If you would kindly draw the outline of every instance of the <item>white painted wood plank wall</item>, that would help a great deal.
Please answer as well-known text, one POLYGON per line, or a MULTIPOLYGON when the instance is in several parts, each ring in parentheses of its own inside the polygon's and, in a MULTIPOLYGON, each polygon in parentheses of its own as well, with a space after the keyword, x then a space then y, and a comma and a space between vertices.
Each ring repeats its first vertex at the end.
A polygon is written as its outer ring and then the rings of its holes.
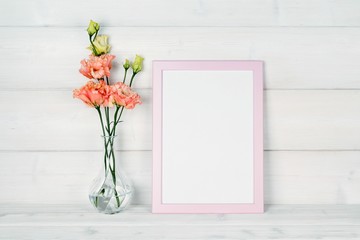
MULTIPOLYGON (((96 158, 100 153, 101 145, 98 121, 95 112, 72 99, 71 90, 86 81, 78 72, 79 63, 88 53, 84 48, 88 45, 85 29, 90 17, 105 26, 101 32, 110 35, 114 53, 120 62, 124 55, 129 57, 138 52, 146 57, 144 70, 134 85, 143 97, 144 104, 125 115, 125 123, 119 133, 122 139, 118 144, 119 155, 136 188, 135 204, 150 204, 151 186, 151 92, 151 61, 157 59, 257 59, 265 61, 265 199, 268 204, 360 204, 360 19, 360 1, 354 0, 254 0, 210 0, 204 1, 186 0, 182 1, 162 0, 142 1, 108 0, 99 2, 94 0, 78 1, 13 0, 1 2, 0 12, 0 137, 0 203, 45 203, 56 204, 87 203, 87 190, 91 180, 97 173, 101 163, 96 158)), ((119 78, 122 73, 118 64, 114 71, 114 77, 119 78)))

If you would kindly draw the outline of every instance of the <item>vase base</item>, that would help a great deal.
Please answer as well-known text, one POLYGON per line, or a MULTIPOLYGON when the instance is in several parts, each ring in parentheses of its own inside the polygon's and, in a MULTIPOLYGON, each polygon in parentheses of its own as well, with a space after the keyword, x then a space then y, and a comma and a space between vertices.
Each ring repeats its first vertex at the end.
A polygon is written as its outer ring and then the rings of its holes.
POLYGON ((128 192, 121 194, 111 196, 97 195, 89 195, 89 199, 92 204, 98 211, 98 212, 106 214, 115 214, 120 212, 124 210, 128 205, 130 201, 132 196, 132 192, 128 190, 128 192))

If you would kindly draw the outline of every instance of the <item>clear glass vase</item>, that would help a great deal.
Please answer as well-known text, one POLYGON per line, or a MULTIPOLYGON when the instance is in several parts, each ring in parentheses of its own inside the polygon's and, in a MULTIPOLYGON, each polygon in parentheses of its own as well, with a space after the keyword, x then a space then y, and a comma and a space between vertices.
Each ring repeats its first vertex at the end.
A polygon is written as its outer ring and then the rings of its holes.
POLYGON ((99 212, 107 214, 112 214, 117 213, 125 209, 129 203, 131 199, 133 191, 131 184, 123 172, 116 159, 116 153, 114 147, 114 141, 117 136, 104 136, 103 141, 104 145, 103 166, 98 176, 94 180, 90 188, 89 197, 91 203, 99 212))

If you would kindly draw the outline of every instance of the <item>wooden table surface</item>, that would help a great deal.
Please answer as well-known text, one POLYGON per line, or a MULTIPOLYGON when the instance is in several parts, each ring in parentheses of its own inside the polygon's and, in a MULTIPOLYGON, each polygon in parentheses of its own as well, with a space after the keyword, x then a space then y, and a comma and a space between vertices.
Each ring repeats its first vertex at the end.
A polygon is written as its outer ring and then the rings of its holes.
POLYGON ((3 204, 0 208, 0 239, 34 239, 38 240, 47 239, 167 239, 337 239, 341 240, 350 239, 360 239, 360 205, 267 205, 265 214, 152 214, 150 205, 142 205, 132 206, 124 212, 114 215, 106 215, 95 212, 89 205, 9 205, 3 204))

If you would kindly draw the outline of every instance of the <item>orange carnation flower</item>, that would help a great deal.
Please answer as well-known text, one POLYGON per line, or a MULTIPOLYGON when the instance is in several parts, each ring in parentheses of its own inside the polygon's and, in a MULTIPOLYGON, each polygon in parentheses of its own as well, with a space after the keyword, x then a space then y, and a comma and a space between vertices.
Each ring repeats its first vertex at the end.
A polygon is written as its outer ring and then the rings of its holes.
POLYGON ((111 91, 111 95, 110 99, 111 103, 116 105, 119 106, 123 106, 127 109, 133 109, 137 104, 141 104, 140 96, 135 92, 127 85, 121 82, 117 82, 117 83, 111 86, 110 85, 111 91))
POLYGON ((90 81, 85 85, 79 89, 75 89, 73 92, 73 97, 81 100, 87 105, 91 107, 107 106, 109 105, 110 93, 110 87, 103 81, 99 81, 98 83, 92 82, 94 81, 90 81))
POLYGON ((102 79, 106 76, 109 77, 110 75, 110 70, 112 67, 112 61, 115 57, 114 55, 106 54, 99 56, 90 55, 88 60, 85 59, 80 62, 81 64, 80 73, 84 75, 86 77, 90 79, 102 79))

